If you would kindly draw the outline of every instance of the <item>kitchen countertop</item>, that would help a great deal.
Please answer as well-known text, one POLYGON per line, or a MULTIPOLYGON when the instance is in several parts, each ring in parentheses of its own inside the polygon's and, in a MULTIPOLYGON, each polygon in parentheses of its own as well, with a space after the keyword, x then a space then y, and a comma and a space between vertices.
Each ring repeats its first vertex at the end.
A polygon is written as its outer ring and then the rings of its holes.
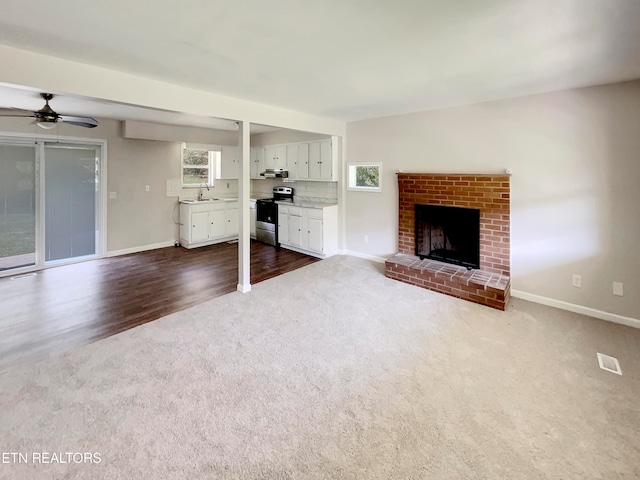
POLYGON ((238 198, 206 198, 202 200, 188 199, 186 199, 180 200, 180 203, 189 204, 201 204, 210 203, 223 202, 238 201, 238 198))
MULTIPOLYGON (((316 208, 320 209, 337 205, 337 203, 323 202, 299 199, 294 199, 294 203, 283 201, 276 201, 277 204, 300 207, 311 208, 316 208)), ((200 201, 192 199, 185 199, 180 201, 180 203, 193 205, 196 204, 202 204, 222 202, 238 201, 238 198, 219 198, 209 199, 205 198, 204 200, 200 201)), ((249 200, 255 200, 257 199, 251 198, 249 200)))

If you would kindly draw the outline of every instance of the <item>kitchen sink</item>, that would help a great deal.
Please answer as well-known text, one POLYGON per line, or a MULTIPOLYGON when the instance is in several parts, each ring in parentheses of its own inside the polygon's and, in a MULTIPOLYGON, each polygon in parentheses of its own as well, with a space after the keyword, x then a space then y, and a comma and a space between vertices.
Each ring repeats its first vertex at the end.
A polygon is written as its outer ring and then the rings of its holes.
POLYGON ((214 201, 218 201, 221 199, 215 198, 205 198, 207 199, 197 200, 189 199, 180 201, 183 203, 205 203, 214 201))

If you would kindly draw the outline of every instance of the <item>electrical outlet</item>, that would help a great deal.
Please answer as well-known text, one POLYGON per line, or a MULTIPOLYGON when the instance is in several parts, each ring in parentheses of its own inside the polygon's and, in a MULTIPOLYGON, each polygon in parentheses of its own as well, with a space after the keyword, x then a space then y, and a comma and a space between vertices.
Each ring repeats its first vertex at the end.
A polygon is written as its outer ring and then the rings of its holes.
POLYGON ((367 243, 369 242, 369 238, 368 235, 364 235, 364 242, 367 243))
POLYGON ((150 191, 150 187, 148 184, 145 188, 145 191, 148 192, 150 191))
POLYGON ((613 282, 613 294, 619 296, 623 296, 623 283, 621 282, 613 282))
POLYGON ((581 288, 582 286, 582 279, 581 275, 575 274, 573 274, 572 283, 573 287, 581 288))

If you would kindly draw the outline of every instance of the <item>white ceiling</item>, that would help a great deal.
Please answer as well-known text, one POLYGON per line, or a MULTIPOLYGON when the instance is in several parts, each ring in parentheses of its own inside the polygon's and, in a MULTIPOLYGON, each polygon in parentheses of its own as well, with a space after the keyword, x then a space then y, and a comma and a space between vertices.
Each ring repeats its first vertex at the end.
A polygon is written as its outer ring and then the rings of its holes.
POLYGON ((298 0, 259 0, 239 2, 204 2, 200 0, 112 0, 108 2, 32 0, 28 2, 1 0, 0 42, 14 47, 88 63, 198 89, 347 121, 451 106, 640 78, 640 0, 627 0, 325 0, 317 2, 298 0))

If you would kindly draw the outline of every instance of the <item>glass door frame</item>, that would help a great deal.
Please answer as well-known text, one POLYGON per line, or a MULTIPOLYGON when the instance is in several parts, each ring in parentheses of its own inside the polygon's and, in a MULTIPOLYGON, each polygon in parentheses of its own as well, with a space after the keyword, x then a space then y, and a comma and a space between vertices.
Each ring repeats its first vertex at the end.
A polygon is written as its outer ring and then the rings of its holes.
POLYGON ((0 143, 5 143, 19 145, 36 145, 35 173, 36 253, 36 260, 35 265, 0 271, 0 278, 9 277, 57 266, 87 261, 106 257, 107 221, 107 141, 102 139, 21 133, 14 133, 0 132, 0 143), (75 146, 80 147, 95 148, 98 159, 98 181, 96 191, 96 245, 95 254, 76 258, 45 262, 45 243, 45 176, 46 160, 44 151, 47 144, 75 146))

